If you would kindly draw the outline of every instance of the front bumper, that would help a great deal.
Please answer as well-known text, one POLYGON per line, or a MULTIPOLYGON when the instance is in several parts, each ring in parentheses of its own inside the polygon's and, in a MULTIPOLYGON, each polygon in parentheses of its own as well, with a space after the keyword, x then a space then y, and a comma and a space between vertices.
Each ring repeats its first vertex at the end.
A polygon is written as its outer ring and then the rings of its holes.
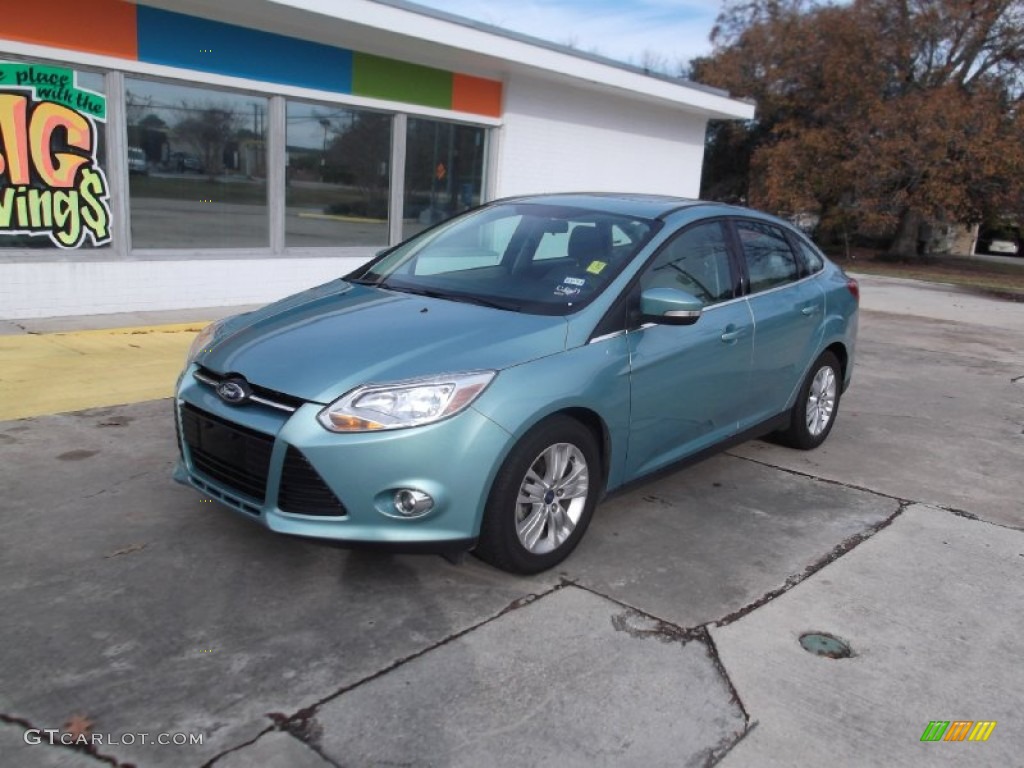
POLYGON ((337 434, 326 431, 315 419, 322 405, 305 403, 291 414, 253 403, 240 407, 225 405, 210 387, 194 380, 191 367, 182 377, 175 397, 175 415, 181 456, 173 478, 279 533, 351 543, 389 545, 399 549, 469 549, 478 535, 484 506, 494 477, 509 448, 511 435, 471 408, 443 421, 422 427, 373 433, 337 434), (403 488, 420 490, 432 496, 435 506, 424 516, 411 519, 398 517, 393 505, 394 492, 403 488), (212 435, 213 460, 198 435, 204 429, 212 435), (334 495, 338 503, 315 509, 317 501, 334 495))

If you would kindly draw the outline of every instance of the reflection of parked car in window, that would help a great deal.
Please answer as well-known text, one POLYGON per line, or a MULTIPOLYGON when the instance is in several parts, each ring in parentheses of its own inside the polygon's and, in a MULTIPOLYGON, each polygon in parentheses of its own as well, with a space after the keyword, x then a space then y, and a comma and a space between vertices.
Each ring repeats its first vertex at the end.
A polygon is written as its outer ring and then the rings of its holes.
POLYGON ((143 175, 148 173, 148 165, 146 156, 144 150, 138 147, 128 147, 128 166, 129 174, 141 174, 143 175))
POLYGON ((182 152, 173 152, 170 156, 170 162, 171 170, 181 173, 192 172, 202 174, 204 169, 199 158, 193 155, 182 152))

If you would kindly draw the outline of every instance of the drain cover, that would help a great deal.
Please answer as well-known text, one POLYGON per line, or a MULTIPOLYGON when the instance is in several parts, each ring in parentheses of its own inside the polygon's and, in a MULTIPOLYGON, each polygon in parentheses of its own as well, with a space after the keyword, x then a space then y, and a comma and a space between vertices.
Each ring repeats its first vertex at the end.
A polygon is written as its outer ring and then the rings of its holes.
POLYGON ((807 632, 800 636, 799 641, 804 650, 817 655, 834 659, 845 658, 852 656, 852 650, 846 642, 828 633, 816 632, 807 632))

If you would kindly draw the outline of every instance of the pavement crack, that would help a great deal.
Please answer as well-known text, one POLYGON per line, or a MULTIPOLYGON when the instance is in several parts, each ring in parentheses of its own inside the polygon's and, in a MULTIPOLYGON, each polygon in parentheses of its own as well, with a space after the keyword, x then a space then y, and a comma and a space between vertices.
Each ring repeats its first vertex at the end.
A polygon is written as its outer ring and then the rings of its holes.
MULTIPOLYGON (((273 725, 259 734, 257 738, 272 730, 280 730, 290 733, 330 762, 328 758, 320 752, 317 744, 306 739, 315 737, 318 727, 315 721, 318 710, 324 705, 351 691, 375 680, 431 652, 463 637, 501 618, 511 612, 517 610, 575 584, 564 579, 560 583, 543 592, 530 594, 512 601, 498 612, 485 619, 445 637, 438 642, 407 655, 379 670, 331 693, 308 706, 298 710, 290 715, 278 712, 267 713, 267 716, 273 721, 273 725)), ((254 739, 246 744, 226 751, 212 760, 207 765, 211 764, 222 756, 254 742, 254 739)))
POLYGON ((613 627, 619 631, 624 631, 632 637, 641 638, 654 637, 664 642, 678 642, 681 646, 693 641, 702 644, 714 668, 727 687, 731 703, 737 707, 742 715, 744 723, 743 729, 733 737, 727 737, 708 752, 704 765, 708 767, 716 765, 735 745, 741 741, 756 723, 752 724, 750 715, 740 695, 723 663, 711 634, 709 623, 690 628, 685 628, 656 616, 583 584, 563 578, 563 585, 575 587, 623 607, 627 612, 612 618, 613 627), (647 622, 648 626, 639 628, 636 623, 637 617, 647 622))
POLYGON ((256 743, 259 739, 275 730, 274 726, 267 726, 252 738, 235 746, 220 752, 201 765, 200 768, 210 768, 219 760, 229 754, 239 751, 256 743))
POLYGON ((717 765, 741 742, 758 726, 758 721, 753 721, 737 736, 732 739, 726 739, 717 747, 712 752, 705 763, 705 768, 711 768, 717 765))
POLYGON ((975 514, 965 510, 947 506, 934 504, 929 505, 950 513, 956 516, 984 524, 1015 531, 1024 531, 1024 526, 1018 526, 986 520, 975 514))
POLYGON ((716 669, 729 688, 732 701, 740 710, 744 719, 744 733, 750 726, 750 715, 741 697, 721 659, 716 645, 709 629, 709 625, 703 625, 698 628, 700 635, 700 640, 705 644, 710 658, 716 669))
POLYGON ((114 757, 100 752, 95 743, 66 743, 58 738, 55 742, 52 738, 53 734, 60 733, 59 729, 43 729, 33 724, 27 719, 5 713, 0 713, 0 722, 24 728, 26 732, 31 731, 37 731, 40 738, 39 746, 48 746, 73 751, 91 758, 99 762, 107 764, 116 768, 135 768, 134 763, 123 763, 114 757), (48 734, 48 730, 53 732, 48 734))
POLYGON ((910 504, 912 500, 907 499, 863 486, 822 477, 809 473, 776 465, 754 458, 740 455, 726 451, 725 455, 762 466, 800 477, 848 489, 867 493, 884 498, 896 501, 902 504, 910 504))
POLYGON ((677 642, 684 644, 694 640, 703 640, 702 627, 686 628, 670 622, 612 596, 603 593, 584 584, 563 578, 563 584, 580 589, 620 606, 625 609, 625 613, 613 616, 611 621, 614 629, 624 632, 636 639, 653 638, 666 642, 677 642))
POLYGON ((808 564, 802 572, 789 576, 781 586, 767 592, 752 602, 713 623, 717 629, 731 624, 787 592, 826 566, 849 552, 887 527, 908 508, 917 502, 900 499, 900 506, 894 513, 864 530, 849 537, 834 547, 829 552, 808 564))

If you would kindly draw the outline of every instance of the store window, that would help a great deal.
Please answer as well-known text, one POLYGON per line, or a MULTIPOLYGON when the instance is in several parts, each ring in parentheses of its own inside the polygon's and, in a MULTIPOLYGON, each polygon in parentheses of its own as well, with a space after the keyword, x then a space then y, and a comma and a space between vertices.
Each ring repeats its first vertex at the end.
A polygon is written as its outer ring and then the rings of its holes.
POLYGON ((287 247, 385 245, 388 241, 389 163, 391 148, 392 119, 390 115, 326 105, 289 101, 287 105, 287 150, 285 243, 287 247))
POLYGON ((408 121, 403 233, 406 238, 440 221, 481 203, 483 186, 485 135, 483 128, 453 124, 411 117, 408 121))
POLYGON ((0 61, 0 254, 15 249, 70 249, 108 247, 113 236, 106 165, 106 99, 103 76, 58 65, 25 61, 0 61))
POLYGON ((266 144, 268 99, 252 95, 129 78, 126 82, 127 155, 132 242, 134 248, 232 248, 269 246, 269 223, 266 176, 266 144))

